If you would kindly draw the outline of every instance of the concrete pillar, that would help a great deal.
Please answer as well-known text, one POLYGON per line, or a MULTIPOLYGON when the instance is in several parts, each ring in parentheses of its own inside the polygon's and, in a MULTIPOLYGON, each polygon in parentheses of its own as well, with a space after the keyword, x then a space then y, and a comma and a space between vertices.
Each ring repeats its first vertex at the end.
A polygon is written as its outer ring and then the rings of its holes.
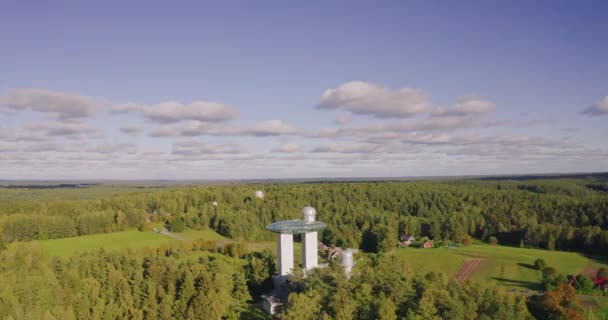
POLYGON ((302 269, 309 270, 318 266, 318 251, 317 232, 310 232, 302 234, 302 269))
POLYGON ((280 276, 291 274, 294 266, 294 259, 293 238, 293 234, 288 234, 280 233, 278 241, 278 271, 280 276))

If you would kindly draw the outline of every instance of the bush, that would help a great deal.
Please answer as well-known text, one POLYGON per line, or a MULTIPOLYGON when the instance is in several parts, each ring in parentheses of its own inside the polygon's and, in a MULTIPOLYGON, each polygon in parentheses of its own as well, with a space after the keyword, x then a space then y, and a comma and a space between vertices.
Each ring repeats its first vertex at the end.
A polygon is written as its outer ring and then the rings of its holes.
POLYGON ((473 240, 470 236, 466 236, 463 240, 462 243, 463 245, 468 246, 472 245, 473 241, 473 240))
POLYGON ((490 236, 488 240, 488 243, 491 245, 498 245, 498 239, 494 236, 490 236))
POLYGON ((578 275, 575 280, 573 284, 574 286, 577 290, 578 291, 582 293, 588 293, 592 291, 593 291, 594 285, 593 280, 583 275, 578 275))
POLYGON ((152 231, 154 228, 154 224, 150 222, 143 222, 138 225, 138 230, 141 231, 152 231))
POLYGON ((171 232, 183 232, 185 229, 185 222, 183 218, 181 217, 174 219, 174 221, 171 225, 171 229, 170 227, 171 232))
POLYGON ((545 260, 540 258, 534 261, 534 266, 535 266, 537 270, 542 270, 547 266, 545 260))
POLYGON ((543 278, 551 276, 555 276, 557 273, 556 269, 552 267, 546 267, 542 269, 542 274, 543 278))

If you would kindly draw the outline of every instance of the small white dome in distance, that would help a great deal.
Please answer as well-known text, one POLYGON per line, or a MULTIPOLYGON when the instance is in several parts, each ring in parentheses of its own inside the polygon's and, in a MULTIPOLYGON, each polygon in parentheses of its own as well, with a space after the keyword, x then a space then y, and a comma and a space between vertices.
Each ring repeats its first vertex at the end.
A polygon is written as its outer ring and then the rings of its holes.
POLYGON ((258 198, 264 198, 264 194, 263 191, 259 190, 258 189, 255 193, 255 197, 258 198))
POLYGON ((308 223, 313 222, 315 221, 316 211, 313 207, 308 206, 304 208, 303 208, 301 212, 303 217, 303 220, 308 223))
POLYGON ((353 253, 351 250, 347 249, 348 250, 344 250, 342 254, 342 259, 341 263, 344 268, 352 268, 354 265, 353 257, 353 253))
POLYGON ((217 206, 219 204, 215 201, 213 201, 212 205, 215 206, 217 206))

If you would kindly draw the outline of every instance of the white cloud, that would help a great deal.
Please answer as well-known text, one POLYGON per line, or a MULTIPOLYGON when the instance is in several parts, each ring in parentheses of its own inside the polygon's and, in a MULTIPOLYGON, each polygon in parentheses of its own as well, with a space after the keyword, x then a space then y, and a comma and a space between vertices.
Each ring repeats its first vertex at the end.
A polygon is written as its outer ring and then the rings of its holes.
POLYGON ((327 89, 321 96, 317 106, 320 109, 336 109, 341 108, 355 114, 371 115, 378 118, 401 118, 410 117, 417 114, 425 112, 430 108, 430 102, 420 89, 405 88, 398 90, 394 90, 390 88, 378 86, 370 83, 359 81, 351 81, 331 89, 327 89))
POLYGON ((283 144, 277 147, 272 149, 271 151, 277 153, 291 153, 300 152, 302 149, 299 145, 291 143, 285 143, 287 144, 283 144))
POLYGON ((54 91, 43 89, 27 89, 14 89, 10 90, 0 99, 0 103, 8 108, 8 114, 27 109, 37 112, 48 113, 59 119, 70 119, 87 117, 93 114, 99 106, 99 102, 91 98, 74 93, 54 91))
POLYGON ((215 144, 211 145, 195 141, 186 141, 182 142, 178 142, 173 144, 172 153, 176 155, 193 156, 202 156, 212 154, 239 154, 244 153, 243 149, 239 146, 232 144, 215 144))
POLYGON ((154 122, 163 123, 173 123, 186 120, 195 120, 203 122, 224 122, 232 119, 236 117, 237 113, 236 109, 230 107, 220 103, 201 101, 194 101, 188 104, 183 104, 173 101, 170 101, 147 107, 142 107, 141 111, 144 117, 154 122))
POLYGON ((144 129, 140 126, 132 125, 124 125, 120 127, 120 131, 123 133, 127 134, 136 135, 142 132, 143 130, 144 129))
POLYGON ((153 129, 149 134, 149 136, 154 137, 169 137, 176 136, 180 133, 179 132, 178 128, 168 125, 160 125, 153 129))
POLYGON ((363 154, 372 153, 383 152, 382 146, 377 144, 356 144, 352 145, 336 144, 329 144, 331 145, 320 146, 315 148, 310 151, 316 153, 365 153, 363 154))
POLYGON ((496 105, 494 102, 475 97, 460 97, 457 103, 454 107, 447 109, 439 108, 433 111, 431 115, 438 116, 463 116, 479 114, 483 114, 496 109, 496 105))
POLYGON ((142 106, 135 103, 126 103, 114 105, 110 108, 110 113, 116 114, 120 114, 127 113, 134 111, 140 111, 142 107, 142 106))
POLYGON ((150 136, 156 137, 179 136, 187 136, 191 137, 196 136, 255 136, 262 137, 288 135, 296 135, 302 133, 303 131, 280 120, 270 120, 244 127, 231 127, 224 125, 216 125, 204 122, 195 121, 191 121, 178 125, 163 125, 159 126, 150 133, 150 136))
POLYGON ((608 95, 601 100, 597 102, 591 106, 585 109, 582 113, 593 116, 608 115, 608 95))
POLYGON ((302 130, 287 124, 280 120, 270 120, 268 121, 262 122, 246 128, 242 130, 237 130, 238 134, 252 135, 257 136, 267 136, 290 135, 297 134, 302 132, 302 130))
POLYGON ((338 125, 344 125, 350 123, 351 119, 350 115, 346 114, 343 114, 339 115, 335 118, 334 123, 338 125))
POLYGON ((99 130, 88 126, 78 122, 55 122, 47 121, 45 122, 41 122, 26 124, 25 127, 26 128, 33 131, 38 131, 50 136, 76 136, 85 134, 89 135, 94 135, 99 134, 99 130))
POLYGON ((88 152, 106 154, 120 153, 127 154, 132 154, 137 153, 138 147, 135 143, 104 143, 106 144, 101 144, 87 150, 88 152))

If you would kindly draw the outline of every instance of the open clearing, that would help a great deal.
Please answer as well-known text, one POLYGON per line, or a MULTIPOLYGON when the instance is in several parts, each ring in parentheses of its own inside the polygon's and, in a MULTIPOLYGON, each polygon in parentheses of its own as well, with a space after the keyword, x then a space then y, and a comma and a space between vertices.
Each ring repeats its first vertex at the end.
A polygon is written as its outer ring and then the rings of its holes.
POLYGON ((540 290, 540 272, 533 267, 534 260, 538 258, 544 259, 548 265, 556 268, 558 272, 568 275, 577 274, 591 268, 598 268, 606 265, 606 260, 596 257, 587 256, 577 253, 508 247, 502 246, 480 245, 474 245, 467 247, 425 249, 409 248, 400 248, 393 253, 406 261, 415 273, 426 273, 431 271, 444 273, 449 277, 456 276, 459 271, 466 273, 465 277, 474 281, 491 281, 511 289, 528 290, 540 290), (465 262, 472 261, 479 260, 477 265, 467 266, 465 262))
MULTIPOLYGON (((72 255, 81 252, 103 249, 108 251, 128 249, 139 249, 147 247, 153 248, 157 248, 165 244, 179 243, 180 241, 167 236, 150 231, 143 232, 133 229, 132 230, 102 234, 87 235, 76 237, 36 241, 28 242, 34 245, 40 245, 42 249, 50 255, 63 257, 72 255)), ((204 239, 207 240, 224 240, 228 241, 228 239, 209 229, 201 230, 186 229, 185 231, 177 234, 178 236, 188 240, 204 239)), ((9 249, 16 247, 17 243, 9 245, 9 249)))

